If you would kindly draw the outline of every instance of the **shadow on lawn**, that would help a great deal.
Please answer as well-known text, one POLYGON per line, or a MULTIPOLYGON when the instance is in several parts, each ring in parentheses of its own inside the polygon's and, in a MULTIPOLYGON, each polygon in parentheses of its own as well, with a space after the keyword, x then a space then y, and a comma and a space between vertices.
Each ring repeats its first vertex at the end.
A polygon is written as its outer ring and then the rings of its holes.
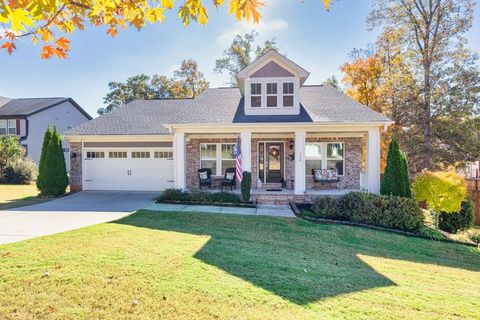
POLYGON ((193 256, 198 259, 298 304, 305 304, 326 298, 367 289, 395 285, 395 283, 383 276, 357 257, 358 254, 413 261, 421 263, 437 264, 480 271, 480 255, 464 250, 462 256, 450 256, 449 262, 444 261, 444 252, 427 251, 429 246, 438 246, 438 243, 356 228, 326 225, 320 226, 297 220, 262 217, 247 217, 222 215, 158 212, 143 211, 114 222, 138 227, 193 234, 208 235, 212 237, 203 248, 193 256), (467 264, 465 258, 469 254, 477 257, 467 264))

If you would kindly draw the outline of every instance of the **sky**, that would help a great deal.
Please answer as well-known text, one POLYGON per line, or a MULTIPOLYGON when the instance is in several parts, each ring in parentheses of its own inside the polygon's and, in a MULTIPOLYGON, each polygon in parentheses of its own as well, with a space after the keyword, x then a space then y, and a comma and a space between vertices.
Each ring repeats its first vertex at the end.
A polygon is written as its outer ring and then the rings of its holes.
MULTIPOLYGON (((51 59, 46 61, 40 59, 40 47, 25 41, 18 42, 16 51, 9 57, 3 49, 0 53, 0 95, 13 98, 32 97, 71 97, 93 116, 97 116, 96 110, 104 106, 103 98, 108 91, 108 83, 112 81, 124 81, 130 76, 143 73, 150 75, 155 74, 171 75, 184 59, 195 59, 212 87, 226 86, 229 78, 228 74, 217 74, 213 72, 216 59, 220 58, 233 39, 234 35, 255 30, 259 33, 258 44, 267 39, 275 38, 283 54, 310 72, 310 76, 306 84, 319 84, 332 75, 341 78, 340 66, 348 60, 348 53, 354 48, 363 48, 375 41, 379 30, 367 31, 366 19, 371 9, 371 0, 339 0, 334 2, 330 11, 326 13, 321 0, 265 0, 266 6, 262 11, 263 20, 256 25, 238 21, 227 13, 228 4, 218 9, 210 9, 208 25, 202 27, 193 23, 185 28, 173 12, 167 13, 165 23, 150 25, 138 32, 134 29, 123 30, 113 39, 105 33, 106 28, 89 27, 86 31, 76 32, 68 37, 71 41, 71 50, 66 60, 51 59)), ((480 4, 476 3, 474 25, 467 36, 471 49, 480 54, 480 4)))

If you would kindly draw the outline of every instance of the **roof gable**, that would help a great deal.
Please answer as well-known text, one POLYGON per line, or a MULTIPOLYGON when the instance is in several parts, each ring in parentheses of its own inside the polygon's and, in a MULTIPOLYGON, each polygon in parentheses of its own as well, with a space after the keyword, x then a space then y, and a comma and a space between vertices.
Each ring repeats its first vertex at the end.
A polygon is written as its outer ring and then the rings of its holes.
POLYGON ((291 72, 282 67, 274 61, 270 61, 262 67, 250 75, 251 78, 277 77, 294 77, 295 75, 291 72))

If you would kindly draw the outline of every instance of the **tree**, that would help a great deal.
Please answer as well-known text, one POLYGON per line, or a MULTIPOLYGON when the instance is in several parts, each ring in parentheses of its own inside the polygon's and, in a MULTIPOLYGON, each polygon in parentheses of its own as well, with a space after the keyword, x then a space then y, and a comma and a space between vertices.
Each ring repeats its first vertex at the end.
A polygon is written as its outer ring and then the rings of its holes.
POLYGON ((153 75, 152 77, 142 74, 130 77, 125 83, 119 82, 109 82, 110 92, 103 98, 108 107, 98 109, 97 113, 102 115, 116 109, 122 105, 138 99, 148 100, 153 99, 180 98, 193 98, 201 93, 209 87, 209 83, 198 69, 198 63, 194 60, 191 59, 187 60, 183 60, 179 70, 174 71, 174 77, 171 78, 163 75, 153 75))
POLYGON ((472 59, 473 55, 464 48, 465 39, 463 35, 471 28, 473 16, 473 0, 376 0, 374 7, 369 19, 371 27, 382 26, 389 30, 395 30, 400 26, 405 31, 399 40, 412 63, 415 80, 420 88, 421 104, 417 110, 418 120, 412 126, 413 132, 421 138, 423 168, 432 168, 435 160, 432 156, 434 149, 445 141, 433 135, 432 124, 437 115, 445 111, 445 106, 442 102, 446 89, 455 83, 454 78, 458 78, 458 73, 452 70, 453 65, 462 64, 466 67, 464 62, 472 59))
POLYGON ((68 185, 68 179, 60 135, 55 125, 49 142, 46 149, 46 153, 44 157, 44 176, 40 191, 43 196, 58 196, 64 194, 68 185))
MULTIPOLYGON (((1 48, 6 49, 10 55, 16 47, 15 42, 21 38, 30 38, 33 43, 42 42, 41 59, 47 59, 53 57, 66 58, 70 41, 63 36, 78 30, 84 30, 87 25, 99 27, 104 26, 108 27, 106 33, 114 37, 120 29, 125 29, 129 26, 141 30, 146 24, 163 23, 166 11, 174 9, 174 0, 131 1, 127 0, 106 1, 94 0, 60 0, 56 1, 34 0, 27 1, 7 0, 0 2, 0 24, 4 32, 0 39, 1 48), (56 36, 54 32, 62 36, 56 36)), ((266 5, 260 0, 230 0, 228 15, 234 15, 237 20, 253 21, 257 24, 261 19, 260 8, 266 5)), ((177 15, 186 27, 192 20, 204 26, 208 21, 208 10, 205 4, 205 0, 191 0, 180 3, 177 15)), ((216 9, 224 4, 224 0, 212 0, 212 4, 216 9)), ((322 0, 327 10, 328 10, 330 0, 322 0)))
POLYGON ((19 143, 18 138, 14 136, 1 136, 0 139, 0 181, 4 179, 5 170, 7 167, 23 157, 25 152, 23 147, 19 143))
POLYGON ((326 79, 322 84, 325 85, 329 85, 337 89, 340 89, 340 85, 338 80, 333 74, 332 76, 326 79))
POLYGON ((38 174, 36 184, 37 188, 40 192, 42 189, 43 191, 46 172, 46 163, 45 157, 46 159, 48 145, 49 145, 52 138, 52 134, 49 124, 45 132, 42 146, 41 153, 38 170, 38 174))
POLYGON ((214 72, 219 73, 227 72, 230 76, 230 84, 233 86, 237 86, 236 76, 238 72, 246 67, 255 59, 259 57, 271 49, 278 50, 278 46, 275 38, 268 40, 266 40, 262 46, 257 45, 255 51, 253 45, 259 32, 253 31, 242 35, 236 35, 233 40, 230 46, 227 50, 224 50, 223 57, 215 61, 214 72))
POLYGON ((383 195, 389 195, 405 197, 411 198, 410 182, 409 181, 408 166, 405 154, 401 152, 397 137, 394 134, 390 143, 383 180, 381 184, 380 193, 383 195))
POLYGON ((435 228, 438 229, 439 217, 440 212, 459 212, 461 208, 461 204, 467 194, 465 182, 462 178, 453 171, 433 172, 425 170, 425 171, 418 175, 413 185, 413 189, 416 200, 422 202, 426 203, 431 213, 435 223, 435 228))

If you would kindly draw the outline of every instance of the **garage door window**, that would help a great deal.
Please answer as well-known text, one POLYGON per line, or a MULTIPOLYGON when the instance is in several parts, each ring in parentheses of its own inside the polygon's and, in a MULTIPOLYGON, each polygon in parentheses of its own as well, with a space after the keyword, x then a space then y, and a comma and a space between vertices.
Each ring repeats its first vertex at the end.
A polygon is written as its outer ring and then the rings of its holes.
POLYGON ((150 158, 150 152, 132 152, 132 158, 150 158))
POLYGON ((89 159, 99 158, 103 158, 105 157, 105 153, 103 152, 94 152, 88 151, 86 154, 86 158, 89 159))
POLYGON ((157 151, 155 152, 154 153, 154 158, 163 159, 173 160, 173 152, 163 151, 157 151))
POLYGON ((109 152, 109 158, 127 158, 127 152, 121 151, 116 151, 112 152, 109 152))

